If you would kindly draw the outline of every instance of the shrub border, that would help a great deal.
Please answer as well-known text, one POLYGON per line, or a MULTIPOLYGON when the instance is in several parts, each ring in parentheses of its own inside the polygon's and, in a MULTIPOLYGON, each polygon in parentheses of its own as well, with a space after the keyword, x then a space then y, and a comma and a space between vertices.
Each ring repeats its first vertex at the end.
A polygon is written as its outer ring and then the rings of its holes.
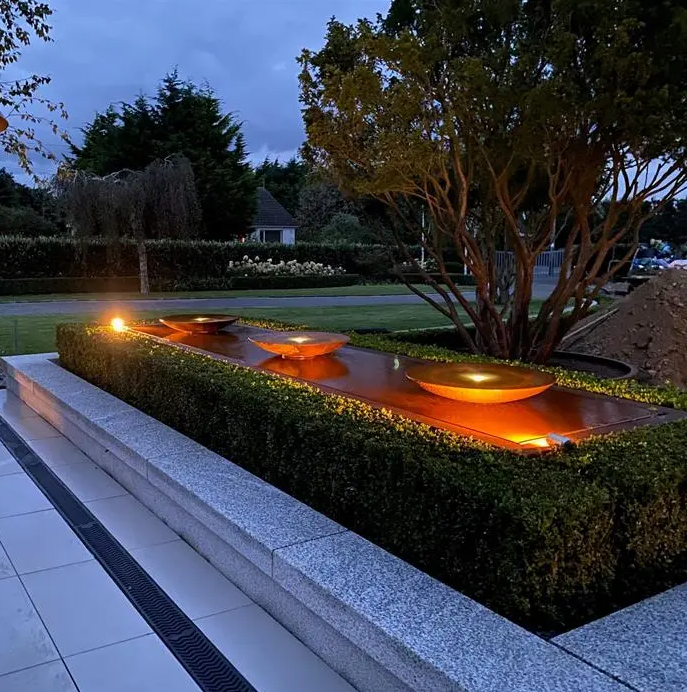
MULTIPOLYGON (((574 626, 687 578, 687 537, 684 494, 687 483, 687 464, 676 451, 687 445, 687 420, 588 439, 570 449, 557 449, 532 459, 449 433, 288 378, 263 373, 202 354, 159 343, 135 333, 114 336, 105 328, 60 326, 57 344, 65 367, 185 433, 392 552, 509 617, 538 631, 574 626), (190 378, 188 390, 234 388, 235 413, 262 401, 257 410, 270 412, 266 424, 253 430, 255 420, 214 421, 217 428, 249 426, 248 448, 224 437, 205 421, 199 428, 182 413, 168 410, 167 397, 152 394, 165 372, 190 378), (432 502, 423 506, 421 497, 406 497, 398 487, 376 487, 374 491, 396 505, 393 510, 376 500, 353 510, 335 494, 340 482, 361 490, 367 456, 391 466, 379 465, 378 478, 406 477, 430 490, 432 502), (330 445, 338 474, 355 459, 352 481, 330 480, 324 491, 310 484, 322 478, 321 453, 299 430, 326 440, 334 428, 343 449, 330 445), (470 558, 462 554, 457 566, 453 543, 447 547, 445 536, 456 536, 456 546, 467 551, 465 540, 474 541, 470 558), (451 511, 479 517, 479 532, 471 533, 451 511), (124 378, 115 374, 128 361, 134 365, 124 378), (502 533, 510 531, 519 539, 505 546, 502 533), (253 399, 236 405, 247 391, 253 399), (423 536, 409 546, 408 535, 423 536)), ((353 335, 354 346, 387 345, 387 338, 353 335)), ((604 381, 574 373, 575 380, 598 392, 604 381)), ((259 327, 285 326, 273 322, 246 320, 259 327)), ((421 355, 413 344, 410 355, 421 355)))

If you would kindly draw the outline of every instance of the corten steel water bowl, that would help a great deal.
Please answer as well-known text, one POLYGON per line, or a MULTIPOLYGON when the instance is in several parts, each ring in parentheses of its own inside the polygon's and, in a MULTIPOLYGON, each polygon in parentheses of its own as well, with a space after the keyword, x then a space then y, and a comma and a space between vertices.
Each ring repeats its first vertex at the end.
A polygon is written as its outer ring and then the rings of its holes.
POLYGON ((254 337, 249 337, 250 342, 271 353, 282 356, 284 358, 301 360, 321 356, 335 351, 348 343, 349 337, 344 334, 320 332, 278 332, 277 331, 254 337))
POLYGON ((551 374, 527 368, 500 364, 480 363, 446 364, 435 363, 411 367, 406 372, 406 376, 424 389, 441 397, 470 403, 487 404, 507 403, 532 397, 543 392, 555 384, 555 377, 551 374))
POLYGON ((167 316, 160 318, 160 322, 172 329, 182 332, 193 334, 214 334, 225 327, 239 320, 238 316, 215 314, 180 314, 167 316))

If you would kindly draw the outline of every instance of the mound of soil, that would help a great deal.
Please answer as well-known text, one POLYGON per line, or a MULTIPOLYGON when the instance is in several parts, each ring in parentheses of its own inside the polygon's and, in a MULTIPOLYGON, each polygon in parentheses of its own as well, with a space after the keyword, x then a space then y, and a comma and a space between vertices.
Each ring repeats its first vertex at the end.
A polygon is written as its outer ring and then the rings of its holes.
POLYGON ((687 270, 676 269, 663 272, 615 304, 616 312, 568 347, 576 351, 615 358, 629 362, 638 368, 640 379, 655 384, 664 384, 667 380, 680 387, 687 388, 687 270))

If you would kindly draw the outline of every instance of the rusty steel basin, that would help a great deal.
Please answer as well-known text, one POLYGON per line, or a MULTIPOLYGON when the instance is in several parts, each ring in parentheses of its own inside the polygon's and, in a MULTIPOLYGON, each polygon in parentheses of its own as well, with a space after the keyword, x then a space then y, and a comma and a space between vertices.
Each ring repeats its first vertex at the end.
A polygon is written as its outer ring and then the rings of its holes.
POLYGON ((171 315, 160 318, 161 323, 174 330, 190 334, 214 334, 231 324, 239 320, 238 316, 214 314, 180 314, 178 315, 171 315))
POLYGON ((332 353, 348 343, 349 337, 343 334, 322 332, 313 332, 301 331, 287 332, 271 331, 255 336, 248 337, 250 342, 255 344, 266 351, 288 359, 300 360, 313 358, 332 353))
POLYGON ((525 399, 540 394, 555 384, 555 377, 548 373, 524 367, 490 363, 429 363, 411 367, 406 372, 406 376, 424 389, 438 396, 454 400, 482 404, 506 403, 525 399))

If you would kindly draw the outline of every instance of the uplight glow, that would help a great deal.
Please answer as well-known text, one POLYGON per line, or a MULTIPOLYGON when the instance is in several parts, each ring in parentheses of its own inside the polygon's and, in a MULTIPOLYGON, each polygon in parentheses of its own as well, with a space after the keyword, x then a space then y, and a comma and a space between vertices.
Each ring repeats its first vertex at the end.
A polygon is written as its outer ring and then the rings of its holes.
POLYGON ((493 376, 479 373, 472 373, 464 375, 466 378, 471 380, 477 383, 487 381, 494 378, 493 376))
POLYGON ((126 327, 123 319, 119 318, 113 318, 110 323, 113 330, 117 332, 121 332, 125 331, 126 327))

